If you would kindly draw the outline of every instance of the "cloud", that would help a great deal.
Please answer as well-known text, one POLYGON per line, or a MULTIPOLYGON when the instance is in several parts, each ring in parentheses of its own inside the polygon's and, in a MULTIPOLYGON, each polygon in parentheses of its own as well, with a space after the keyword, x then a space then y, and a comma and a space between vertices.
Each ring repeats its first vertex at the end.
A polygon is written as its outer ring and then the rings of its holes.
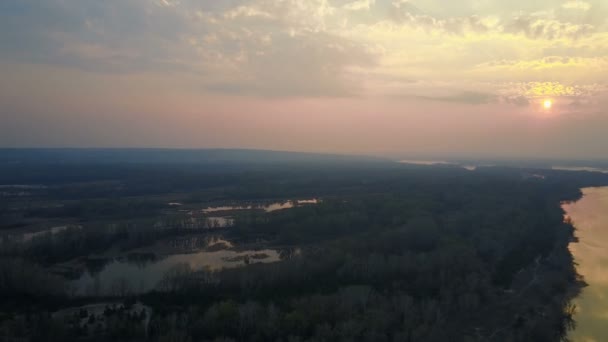
POLYGON ((608 66, 608 58, 606 57, 591 58, 562 56, 553 55, 537 59, 527 60, 497 60, 483 63, 478 66, 481 68, 507 68, 514 69, 537 70, 557 69, 567 67, 600 69, 608 66))
POLYGON ((232 80, 223 78, 208 84, 209 89, 223 92, 253 94, 273 97, 278 96, 354 96, 359 89, 356 83, 348 79, 348 68, 353 66, 370 67, 374 64, 374 58, 360 46, 350 41, 325 34, 303 33, 293 37, 288 34, 277 35, 273 36, 273 42, 255 54, 247 54, 243 60, 238 63, 235 76, 232 80))
POLYGON ((419 28, 428 32, 436 32, 462 35, 469 32, 484 33, 491 29, 491 22, 476 15, 460 17, 437 18, 437 17, 427 14, 411 3, 406 1, 398 1, 392 3, 393 8, 391 12, 392 19, 399 23, 408 25, 415 28, 419 28))
POLYGON ((180 33, 188 30, 188 24, 174 10, 175 1, 153 2, 146 2, 135 0, 109 0, 101 2, 86 0, 50 0, 45 2, 8 0, 2 2, 0 10, 0 37, 4 47, 0 53, 0 58, 41 63, 68 65, 94 71, 115 71, 126 72, 147 69, 151 67, 167 67, 171 64, 172 54, 180 38, 180 33))
POLYGON ((181 1, 177 0, 156 0, 159 6, 170 7, 175 7, 179 5, 181 1))
POLYGON ((512 96, 506 96, 502 97, 502 98, 505 103, 517 106, 524 107, 530 105, 530 99, 525 96, 521 95, 514 95, 512 96))
POLYGON ((597 84, 585 85, 569 84, 565 84, 558 82, 522 82, 520 83, 507 83, 497 86, 497 90, 503 103, 524 107, 528 106, 548 98, 553 99, 557 105, 559 111, 574 113, 592 113, 605 106, 597 103, 596 99, 603 97, 608 93, 608 89, 605 85, 597 84))
POLYGON ((448 4, 439 0, 227 0, 45 0, 6 0, 0 2, 0 61, 57 65, 92 72, 122 74, 151 73, 185 78, 197 91, 240 95, 272 97, 367 96, 391 96, 396 93, 413 94, 444 102, 483 103, 495 100, 478 94, 496 93, 483 87, 484 82, 534 82, 556 81, 583 85, 599 82, 602 68, 607 67, 608 33, 595 17, 603 13, 597 1, 570 1, 564 3, 556 0, 500 2, 468 0, 448 4), (399 79, 451 83, 452 93, 437 95, 433 88, 415 89, 420 83, 394 81, 399 79), (526 9, 514 18, 513 9, 526 9))
MULTIPOLYGON (((564 38, 571 39, 579 39, 597 32, 596 21, 590 18, 588 23, 579 16, 574 16, 563 11, 559 12, 558 9, 572 10, 570 9, 587 10, 591 9, 591 4, 580 1, 570 1, 555 9, 525 13, 520 11, 520 15, 510 16, 510 12, 481 15, 477 13, 465 15, 451 15, 443 16, 428 13, 410 1, 397 1, 392 3, 391 18, 400 23, 406 24, 412 27, 422 29, 428 32, 434 32, 461 35, 473 33, 478 34, 490 33, 495 34, 522 34, 531 39, 544 39, 551 40, 564 38)), ((475 7, 470 3, 471 8, 475 7)))
POLYGON ((580 57, 558 56, 548 56, 536 59, 522 59, 496 60, 479 64, 473 69, 474 75, 497 75, 492 78, 497 80, 522 82, 529 81, 533 81, 539 83, 551 83, 574 84, 585 85, 591 87, 596 84, 605 83, 605 79, 602 77, 604 69, 608 68, 608 57, 580 57))
POLYGON ((228 19, 232 19, 232 20, 245 17, 258 17, 270 19, 277 19, 270 13, 255 7, 249 6, 238 6, 224 13, 224 17, 228 19))
POLYGON ((351 2, 344 5, 343 8, 347 10, 355 11, 364 10, 370 10, 373 5, 375 4, 375 0, 357 0, 352 2, 351 2))
POLYGON ((313 1, 290 0, 282 2, 270 1, 259 1, 218 13, 209 14, 201 19, 207 29, 212 35, 191 38, 201 60, 200 66, 205 74, 204 87, 212 91, 232 94, 257 95, 270 97, 297 96, 313 97, 318 96, 352 96, 358 92, 359 88, 358 84, 349 78, 351 69, 355 67, 373 67, 376 61, 373 55, 366 46, 352 39, 340 36, 324 29, 326 18, 333 16, 334 8, 326 1, 321 0, 313 1))
POLYGON ((445 33, 462 35, 470 32, 481 33, 488 32, 491 28, 482 19, 474 15, 467 17, 458 17, 443 19, 439 19, 426 15, 415 15, 408 12, 400 16, 399 19, 403 22, 415 27, 421 28, 428 31, 435 31, 445 33))
POLYGON ((587 11, 591 9, 591 4, 584 1, 576 0, 571 0, 562 4, 562 8, 567 9, 585 11, 587 11))
POLYGON ((70 66, 88 71, 117 73, 168 72, 186 73, 198 75, 201 87, 233 94, 251 94, 283 96, 347 96, 356 93, 356 83, 347 79, 348 69, 354 66, 370 66, 375 62, 366 47, 352 40, 327 32, 325 21, 335 10, 327 0, 242 1, 239 5, 214 8, 212 2, 165 0, 111 0, 103 1, 81 0, 49 0, 38 6, 36 1, 8 0, 0 3, 0 38, 3 43, 0 59, 70 66))
POLYGON ((464 91, 453 94, 447 95, 405 95, 401 97, 405 98, 409 98, 430 101, 440 102, 457 103, 473 105, 479 105, 498 102, 498 96, 494 94, 488 93, 479 92, 471 91, 464 91))
POLYGON ((593 86, 570 85, 566 85, 559 82, 529 82, 521 85, 520 91, 526 96, 531 97, 544 97, 548 96, 565 97, 579 97, 595 95, 599 90, 597 85, 593 86))
POLYGON ((588 24, 574 24, 567 22, 562 22, 554 19, 540 18, 529 15, 522 15, 514 18, 508 23, 505 26, 505 33, 524 34, 529 38, 534 39, 544 39, 551 40, 563 38, 574 39, 579 39, 583 37, 588 36, 595 32, 595 26, 588 24))

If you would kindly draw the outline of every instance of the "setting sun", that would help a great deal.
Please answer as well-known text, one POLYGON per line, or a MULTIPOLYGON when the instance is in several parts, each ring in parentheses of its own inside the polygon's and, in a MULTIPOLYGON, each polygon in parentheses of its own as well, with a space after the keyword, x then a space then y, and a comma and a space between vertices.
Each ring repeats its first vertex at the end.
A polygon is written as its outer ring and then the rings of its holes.
POLYGON ((552 100, 548 99, 544 101, 543 106, 544 108, 548 110, 552 108, 553 104, 552 100))

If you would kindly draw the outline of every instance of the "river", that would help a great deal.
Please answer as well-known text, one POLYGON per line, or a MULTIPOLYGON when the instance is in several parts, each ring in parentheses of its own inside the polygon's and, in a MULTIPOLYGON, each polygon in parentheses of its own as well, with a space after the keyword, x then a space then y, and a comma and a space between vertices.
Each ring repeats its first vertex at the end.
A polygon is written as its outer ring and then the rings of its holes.
POLYGON ((608 194, 608 187, 582 188, 583 196, 579 201, 567 203, 562 206, 576 228, 575 234, 580 242, 570 243, 570 249, 574 256, 578 273, 582 275, 588 286, 583 288, 581 294, 573 300, 576 307, 575 317, 576 325, 575 330, 571 332, 570 337, 573 342, 599 342, 608 341, 608 194))

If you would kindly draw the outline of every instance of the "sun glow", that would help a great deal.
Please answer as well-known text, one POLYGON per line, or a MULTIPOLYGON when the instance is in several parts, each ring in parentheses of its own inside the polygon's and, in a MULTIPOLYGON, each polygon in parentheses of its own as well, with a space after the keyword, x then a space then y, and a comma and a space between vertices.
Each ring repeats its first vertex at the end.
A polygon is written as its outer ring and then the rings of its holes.
POLYGON ((545 99, 547 100, 544 100, 543 105, 544 109, 548 110, 552 108, 553 104, 553 101, 549 99, 545 99))

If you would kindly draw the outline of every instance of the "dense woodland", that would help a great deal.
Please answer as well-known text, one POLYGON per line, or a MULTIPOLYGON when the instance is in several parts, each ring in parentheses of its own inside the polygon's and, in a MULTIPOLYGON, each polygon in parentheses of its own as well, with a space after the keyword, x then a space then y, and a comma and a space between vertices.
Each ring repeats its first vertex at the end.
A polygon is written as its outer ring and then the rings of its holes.
POLYGON ((14 341, 368 341, 561 341, 573 324, 570 300, 580 285, 567 245, 573 237, 573 227, 564 221, 560 202, 579 198, 581 186, 608 184, 607 176, 587 173, 491 167, 469 171, 456 167, 417 167, 372 160, 328 162, 300 160, 280 163, 133 163, 12 163, 0 169, 0 184, 16 184, 22 188, 1 188, 0 229, 11 232, 34 221, 69 219, 82 224, 83 229, 70 229, 52 236, 41 236, 24 245, 4 241, 0 255, 0 340, 14 341), (168 211, 166 197, 178 195, 184 203, 224 203, 309 197, 322 198, 320 204, 267 213, 253 210, 235 216, 235 225, 224 232, 240 242, 263 241, 268 245, 298 247, 302 252, 278 262, 217 271, 196 271, 183 266, 168 272, 155 291, 137 295, 127 292, 103 298, 69 296, 63 276, 50 271, 53 264, 111 248, 128 249, 149 244, 168 235, 189 234, 168 211), (59 313, 62 309, 106 301, 117 302, 97 314, 83 309, 68 315, 59 313), (148 221, 160 215, 171 229, 155 229, 148 221), (151 310, 139 310, 140 302, 151 310))

